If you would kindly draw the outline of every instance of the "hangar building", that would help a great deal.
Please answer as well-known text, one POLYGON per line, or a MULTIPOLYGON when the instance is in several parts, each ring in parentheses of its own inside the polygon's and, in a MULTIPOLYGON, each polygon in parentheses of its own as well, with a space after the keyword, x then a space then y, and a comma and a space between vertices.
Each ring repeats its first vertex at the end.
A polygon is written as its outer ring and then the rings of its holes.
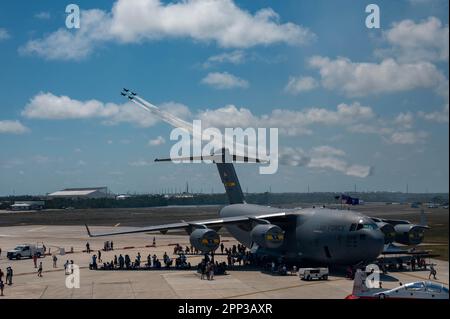
POLYGON ((57 198, 80 199, 106 198, 112 197, 107 187, 91 187, 87 188, 68 188, 48 194, 48 198, 53 199, 57 198))

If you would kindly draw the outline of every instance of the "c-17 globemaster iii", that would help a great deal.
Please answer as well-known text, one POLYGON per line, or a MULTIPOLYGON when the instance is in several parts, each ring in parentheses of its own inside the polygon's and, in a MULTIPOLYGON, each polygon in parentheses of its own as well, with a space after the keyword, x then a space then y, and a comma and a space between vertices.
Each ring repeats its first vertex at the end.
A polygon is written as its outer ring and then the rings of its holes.
MULTIPOLYGON (((220 244, 219 228, 223 227, 242 244, 250 248, 252 253, 259 257, 282 259, 303 264, 350 265, 369 263, 375 260, 387 245, 396 242, 407 245, 417 245, 423 241, 424 230, 428 228, 424 223, 416 225, 407 221, 372 218, 355 211, 324 208, 284 209, 246 203, 233 163, 237 159, 237 155, 230 155, 227 149, 222 149, 219 153, 197 158, 190 156, 190 160, 209 160, 216 164, 230 204, 220 209, 218 219, 212 219, 142 227, 132 230, 96 234, 92 234, 86 225, 89 236, 95 237, 158 231, 165 233, 170 230, 184 229, 190 237, 191 244, 204 253, 214 251, 220 244)), ((186 122, 162 110, 133 93, 131 101, 174 126, 186 122)), ((155 161, 170 161, 174 159, 158 159, 155 161)), ((248 158, 242 157, 242 162, 249 162, 248 158)))

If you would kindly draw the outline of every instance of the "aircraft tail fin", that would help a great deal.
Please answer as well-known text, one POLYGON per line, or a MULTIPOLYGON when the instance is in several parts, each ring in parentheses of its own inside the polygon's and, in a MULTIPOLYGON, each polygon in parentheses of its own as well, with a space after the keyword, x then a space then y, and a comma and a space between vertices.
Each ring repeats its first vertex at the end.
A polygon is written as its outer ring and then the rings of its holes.
POLYGON ((245 199, 233 164, 231 163, 216 163, 217 168, 218 170, 228 198, 230 204, 234 204, 245 203, 245 199))
POLYGON ((160 159, 155 159, 156 162, 167 161, 188 161, 209 160, 216 164, 220 176, 226 192, 230 204, 234 204, 245 203, 245 198, 238 178, 234 167, 233 162, 245 162, 243 163, 253 162, 260 163, 265 161, 260 160, 257 158, 252 158, 245 156, 241 156, 231 155, 227 149, 222 149, 221 152, 205 156, 196 156, 160 159))

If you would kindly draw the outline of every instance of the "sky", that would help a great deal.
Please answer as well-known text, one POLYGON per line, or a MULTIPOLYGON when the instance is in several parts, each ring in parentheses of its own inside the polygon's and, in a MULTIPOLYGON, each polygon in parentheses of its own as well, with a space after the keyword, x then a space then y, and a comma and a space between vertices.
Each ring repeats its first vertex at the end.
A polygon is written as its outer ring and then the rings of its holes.
POLYGON ((75 1, 81 10, 80 29, 67 29, 66 3, 59 1, 18 1, 0 2, 0 195, 44 194, 68 187, 108 186, 114 193, 145 193, 184 190, 187 181, 195 192, 224 192, 214 165, 154 163, 156 157, 168 157, 174 142, 170 140, 171 127, 125 99, 120 93, 123 87, 131 88, 160 108, 188 121, 201 118, 206 127, 275 127, 279 129, 280 167, 275 175, 261 175, 256 164, 236 164, 237 172, 244 191, 263 192, 349 191, 400 191, 419 192, 449 192, 449 132, 448 71, 449 47, 448 0, 419 0, 373 1, 380 8, 380 28, 366 28, 368 2, 351 0, 283 1, 192 0, 178 1, 147 0, 75 1))

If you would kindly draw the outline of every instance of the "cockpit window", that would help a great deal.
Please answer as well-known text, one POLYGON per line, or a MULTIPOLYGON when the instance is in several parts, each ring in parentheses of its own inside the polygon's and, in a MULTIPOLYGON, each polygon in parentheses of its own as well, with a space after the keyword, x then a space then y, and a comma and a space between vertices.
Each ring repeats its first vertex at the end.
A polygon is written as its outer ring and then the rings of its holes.
POLYGON ((440 293, 442 288, 442 286, 431 282, 427 282, 426 285, 426 289, 431 292, 440 293))
POLYGON ((373 230, 377 229, 377 225, 376 224, 368 223, 359 223, 356 230, 364 229, 368 229, 373 230))
POLYGON ((407 284, 405 286, 406 289, 411 290, 423 290, 425 287, 423 282, 417 282, 413 283, 407 284))

